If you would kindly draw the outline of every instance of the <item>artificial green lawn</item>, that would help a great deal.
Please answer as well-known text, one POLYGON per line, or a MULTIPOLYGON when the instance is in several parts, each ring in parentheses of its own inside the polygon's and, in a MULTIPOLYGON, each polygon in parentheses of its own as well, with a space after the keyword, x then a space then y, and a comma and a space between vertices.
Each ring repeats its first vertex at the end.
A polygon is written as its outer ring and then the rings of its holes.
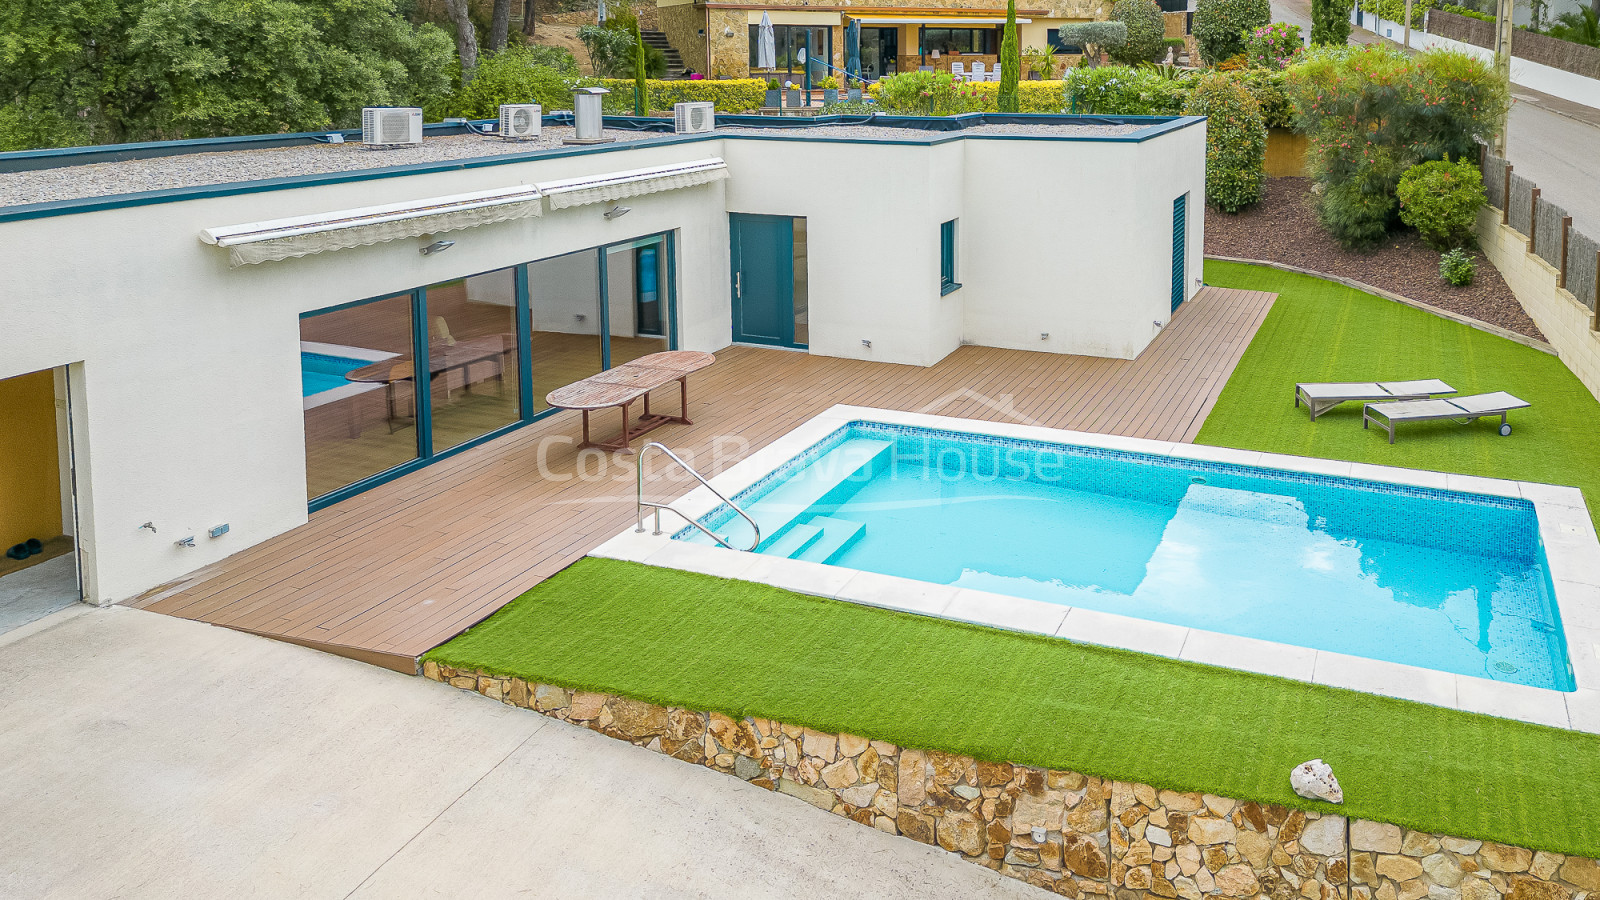
POLYGON ((1252 265, 1207 261, 1205 282, 1224 287, 1278 292, 1279 296, 1199 432, 1198 443, 1574 486, 1583 489, 1592 514, 1600 510, 1600 404, 1556 357, 1419 310, 1320 279, 1252 265), (1533 405, 1509 414, 1514 434, 1501 438, 1498 417, 1463 426, 1446 421, 1400 425, 1394 446, 1380 428, 1362 429, 1362 404, 1349 402, 1309 423, 1305 409, 1292 403, 1295 382, 1400 380, 1440 378, 1463 394, 1505 390, 1533 405))
MULTIPOLYGON (((1600 789, 1600 738, 1313 685, 801 596, 766 586, 607 560, 586 559, 535 588, 475 628, 426 656, 443 664, 736 716, 751 715, 927 748, 1309 808, 1332 808, 1293 796, 1287 784, 1291 766, 1317 756, 1331 763, 1346 792, 1342 812, 1423 829, 1593 857, 1600 856, 1600 818, 1591 813, 1600 789)), ((1407 307, 1312 278, 1236 264, 1207 263, 1207 282, 1281 294, 1200 433, 1206 443, 1600 488, 1599 407, 1556 358, 1407 307), (1441 377, 1463 392, 1507 390, 1535 404, 1512 417, 1516 432, 1503 439, 1490 426, 1418 425, 1404 429, 1392 448, 1380 431, 1362 431, 1356 404, 1310 422, 1291 402, 1294 381, 1398 379, 1441 377)))
POLYGON ((1600 857, 1600 818, 1591 813, 1600 789, 1600 738, 1325 687, 793 594, 776 587, 589 557, 533 589, 472 630, 426 655, 442 664, 735 716, 749 715, 933 749, 1309 808, 1335 808, 1299 799, 1289 790, 1288 773, 1296 763, 1320 756, 1332 765, 1346 793, 1342 812, 1434 831, 1600 857))

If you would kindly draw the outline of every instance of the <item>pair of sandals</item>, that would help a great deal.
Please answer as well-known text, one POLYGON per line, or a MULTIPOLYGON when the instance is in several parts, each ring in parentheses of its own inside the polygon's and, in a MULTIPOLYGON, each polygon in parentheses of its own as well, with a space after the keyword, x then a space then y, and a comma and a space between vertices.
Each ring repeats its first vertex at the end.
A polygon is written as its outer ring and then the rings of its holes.
POLYGON ((15 560, 22 560, 34 555, 41 553, 43 549, 42 542, 36 538, 30 538, 24 542, 15 545, 6 551, 6 557, 15 560))

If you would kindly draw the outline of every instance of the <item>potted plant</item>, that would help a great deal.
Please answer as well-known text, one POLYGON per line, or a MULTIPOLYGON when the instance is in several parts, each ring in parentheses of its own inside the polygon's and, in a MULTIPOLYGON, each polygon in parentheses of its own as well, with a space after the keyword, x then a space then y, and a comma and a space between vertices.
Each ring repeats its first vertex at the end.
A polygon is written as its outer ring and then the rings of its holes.
POLYGON ((832 76, 827 76, 820 80, 819 85, 823 90, 823 98, 825 104, 832 104, 838 102, 839 86, 838 80, 832 76))
POLYGON ((787 85, 788 101, 787 105, 792 108, 798 108, 802 106, 801 99, 801 89, 794 82, 790 81, 787 85))
POLYGON ((769 108, 778 108, 781 104, 781 88, 779 83, 776 78, 768 80, 763 105, 769 108))
POLYGON ((856 85, 848 88, 847 95, 848 102, 855 103, 862 102, 863 94, 859 81, 856 85))

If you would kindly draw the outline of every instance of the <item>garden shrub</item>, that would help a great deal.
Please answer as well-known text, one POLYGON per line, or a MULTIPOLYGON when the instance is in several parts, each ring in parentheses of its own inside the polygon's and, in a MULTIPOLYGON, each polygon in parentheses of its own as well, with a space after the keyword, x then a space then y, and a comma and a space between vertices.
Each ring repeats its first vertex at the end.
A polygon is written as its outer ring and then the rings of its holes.
POLYGON ((1459 287, 1469 285, 1475 276, 1475 263, 1471 256, 1464 250, 1457 248, 1441 255, 1440 274, 1443 279, 1450 284, 1459 287))
POLYGON ((1145 67, 1106 66, 1097 68, 1081 68, 1070 70, 1064 83, 1065 100, 1068 111, 1079 114, 1124 115, 1181 115, 1193 89, 1197 78, 1187 75, 1167 79, 1156 69, 1145 67))
POLYGON ((1079 62, 1080 67, 1096 67, 1102 53, 1108 54, 1117 52, 1128 39, 1128 28, 1123 22, 1109 21, 1092 21, 1063 25, 1058 32, 1061 43, 1082 47, 1085 51, 1079 62))
POLYGON ((1349 20, 1352 9, 1352 0, 1312 0, 1311 5, 1312 27, 1310 38, 1312 45, 1345 46, 1348 42, 1352 27, 1349 20))
POLYGON ((1198 42, 1201 56, 1206 63, 1214 64, 1244 52, 1244 34, 1271 22, 1270 0, 1199 0, 1193 19, 1193 32, 1198 42))
POLYGON ((1289 70, 1286 88, 1295 109, 1298 129, 1309 136, 1308 168, 1319 184, 1319 218, 1346 248, 1372 247, 1395 222, 1398 183, 1405 170, 1424 161, 1475 155, 1477 140, 1490 140, 1502 124, 1508 98, 1507 83, 1483 62, 1461 53, 1431 49, 1413 57, 1395 47, 1374 45, 1360 48, 1316 48, 1289 70))
MULTIPOLYGON (((978 90, 979 84, 955 80, 951 74, 943 72, 924 72, 918 71, 883 77, 876 84, 874 94, 884 111, 907 115, 926 115, 939 116, 981 111, 984 104, 978 90)), ((995 83, 996 95, 1000 86, 995 83)))
POLYGON ((574 77, 555 68, 535 63, 536 56, 528 46, 511 46, 495 54, 481 58, 472 80, 461 87, 447 105, 448 114, 475 119, 494 118, 499 115, 498 106, 510 103, 539 103, 546 112, 572 108, 572 88, 594 81, 574 77))
POLYGON ((1465 158, 1452 162, 1447 159, 1423 163, 1412 167, 1403 174, 1397 187, 1401 222, 1418 230, 1425 242, 1435 250, 1445 251, 1472 246, 1475 242, 1474 230, 1478 211, 1487 201, 1479 167, 1465 158))
POLYGON ((1496 21, 1496 16, 1462 6, 1449 4, 1444 4, 1439 8, 1444 11, 1492 23, 1496 21))
MULTIPOLYGON (((636 18, 626 6, 622 6, 618 11, 610 15, 603 24, 580 26, 578 36, 588 50, 595 75, 605 77, 631 77, 634 69, 636 18)), ((646 74, 648 78, 659 78, 666 74, 666 58, 660 49, 646 45, 644 49, 646 74)))
POLYGON ((1110 13, 1110 20, 1123 23, 1126 27, 1127 35, 1122 46, 1109 52, 1112 61, 1130 65, 1156 61, 1166 53, 1164 16, 1154 0, 1117 0, 1110 13))
MULTIPOLYGON (((1390 22, 1403 23, 1405 18, 1405 0, 1359 0, 1360 8, 1390 22)), ((1434 8, 1435 0, 1412 0, 1412 28, 1421 28, 1427 10, 1434 8)))
POLYGON ((1254 96, 1260 105, 1265 123, 1269 128, 1289 129, 1295 126, 1294 108, 1286 91, 1287 73, 1281 70, 1247 69, 1229 75, 1254 96))
POLYGON ((1007 13, 1007 21, 1002 33, 999 57, 1001 72, 997 97, 997 110, 1003 113, 1016 113, 1020 111, 1017 89, 1017 85, 1021 79, 1021 61, 1015 9, 1015 0, 1008 0, 1007 13))
POLYGON ((1246 88, 1230 77, 1215 74, 1204 77, 1196 86, 1185 110, 1188 114, 1207 116, 1206 195, 1208 202, 1226 212, 1233 213, 1260 200, 1265 176, 1264 167, 1267 133, 1259 104, 1246 88))
POLYGON ((1252 67, 1273 70, 1284 70, 1304 48, 1299 26, 1278 22, 1256 29, 1248 34, 1246 41, 1246 55, 1252 67))

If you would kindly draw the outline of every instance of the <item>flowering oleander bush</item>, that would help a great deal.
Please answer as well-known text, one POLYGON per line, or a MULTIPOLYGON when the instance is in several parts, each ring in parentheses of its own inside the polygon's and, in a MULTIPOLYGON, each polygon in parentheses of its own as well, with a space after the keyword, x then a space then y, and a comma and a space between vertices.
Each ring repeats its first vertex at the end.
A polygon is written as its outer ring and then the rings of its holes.
POLYGON ((1260 200, 1265 176, 1264 166, 1267 132, 1260 105, 1247 89, 1236 80, 1225 75, 1211 74, 1198 83, 1185 109, 1187 114, 1207 116, 1206 197, 1211 204, 1226 212, 1235 212, 1260 200))
POLYGON ((1402 175, 1397 188, 1401 222, 1418 230, 1426 243, 1435 250, 1446 251, 1471 246, 1475 243, 1474 228, 1478 212, 1487 201, 1479 167, 1466 159, 1451 161, 1447 159, 1414 165, 1402 175))
POLYGON ((1286 69, 1303 49, 1300 26, 1278 22, 1255 29, 1247 38, 1245 52, 1252 66, 1272 70, 1286 69))
POLYGON ((1503 123, 1508 97, 1507 83, 1485 63, 1463 53, 1433 49, 1414 56, 1386 45, 1357 48, 1316 47, 1288 71, 1287 90, 1296 112, 1297 128, 1309 136, 1308 165, 1319 185, 1318 212, 1325 227, 1346 247, 1357 249, 1374 246, 1397 221, 1399 183, 1405 171, 1423 161, 1474 156, 1477 141, 1491 139, 1503 123))
POLYGON ((1459 287, 1469 285, 1475 276, 1475 262, 1465 250, 1455 249, 1441 255, 1440 274, 1443 279, 1450 284, 1459 287))

